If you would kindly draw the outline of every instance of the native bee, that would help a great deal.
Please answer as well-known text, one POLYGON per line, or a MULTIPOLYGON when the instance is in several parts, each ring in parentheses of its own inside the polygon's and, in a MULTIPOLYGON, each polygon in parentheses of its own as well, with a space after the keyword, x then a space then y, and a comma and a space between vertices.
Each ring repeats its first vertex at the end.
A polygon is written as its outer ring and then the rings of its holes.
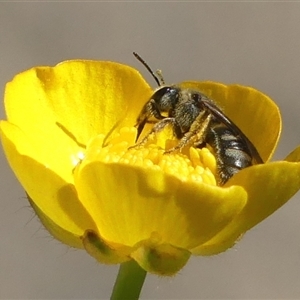
POLYGON ((153 118, 157 120, 149 133, 133 147, 137 147, 146 143, 152 134, 156 134, 163 130, 167 125, 171 125, 175 136, 179 140, 176 146, 166 151, 165 153, 171 153, 175 151, 179 151, 187 145, 191 145, 195 147, 202 147, 209 145, 212 149, 216 158, 218 177, 218 184, 223 185, 236 173, 245 168, 255 164, 264 163, 256 148, 240 129, 230 120, 214 102, 214 101, 196 89, 182 88, 180 84, 166 85, 165 84, 161 74, 158 70, 156 76, 149 66, 145 62, 137 53, 133 53, 138 60, 144 65, 151 74, 157 83, 159 87, 143 107, 137 119, 136 127, 138 139, 146 123, 151 123, 153 118))

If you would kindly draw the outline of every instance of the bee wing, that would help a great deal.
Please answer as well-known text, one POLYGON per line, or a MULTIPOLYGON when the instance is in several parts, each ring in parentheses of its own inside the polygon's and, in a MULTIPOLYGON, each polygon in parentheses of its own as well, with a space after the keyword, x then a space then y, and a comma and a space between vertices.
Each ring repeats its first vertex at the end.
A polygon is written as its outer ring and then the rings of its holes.
POLYGON ((263 163, 263 161, 260 155, 255 147, 252 143, 238 127, 225 115, 223 113, 218 107, 211 102, 211 100, 204 100, 203 98, 202 102, 205 107, 208 108, 212 115, 213 115, 221 122, 233 131, 235 134, 240 136, 246 143, 253 157, 256 161, 258 164, 263 163))

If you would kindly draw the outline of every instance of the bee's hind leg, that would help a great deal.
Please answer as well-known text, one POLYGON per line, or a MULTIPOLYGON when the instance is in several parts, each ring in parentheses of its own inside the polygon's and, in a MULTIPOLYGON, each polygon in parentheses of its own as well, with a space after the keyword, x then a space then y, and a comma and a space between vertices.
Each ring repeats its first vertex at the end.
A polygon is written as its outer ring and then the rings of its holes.
POLYGON ((211 120, 211 115, 207 115, 203 113, 203 114, 199 115, 193 123, 189 131, 185 133, 176 146, 166 151, 165 150, 165 154, 169 154, 173 152, 180 151, 187 145, 197 145, 202 144, 205 142, 205 138, 207 130, 208 127, 211 120))

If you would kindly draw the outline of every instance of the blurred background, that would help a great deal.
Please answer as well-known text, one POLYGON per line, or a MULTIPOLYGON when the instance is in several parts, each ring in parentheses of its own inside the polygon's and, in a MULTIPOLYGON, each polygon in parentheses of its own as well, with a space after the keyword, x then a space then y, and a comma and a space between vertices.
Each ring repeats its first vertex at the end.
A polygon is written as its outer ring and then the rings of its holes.
MULTIPOLYGON (((300 75, 300 3, 219 2, 189 2, 130 2, 107 2, 0 3, 0 92, 3 96, 5 84, 17 73, 37 65, 54 65, 64 60, 75 58, 118 61, 138 68, 155 88, 154 81, 132 54, 132 50, 138 52, 154 69, 161 68, 167 83, 173 83, 188 80, 213 80, 228 83, 238 83, 253 86, 267 94, 275 100, 281 109, 283 118, 283 128, 282 137, 274 159, 282 159, 300 143, 300 102, 299 97, 300 75)), ((252 230, 232 249, 218 256, 192 258, 184 269, 175 277, 165 278, 148 275, 141 297, 146 299, 235 299, 300 298, 300 192, 286 205, 252 230)), ((105 299, 109 297, 119 267, 101 265, 83 251, 70 249, 53 239, 42 226, 25 199, 23 191, 9 168, 1 147, 0 158, 0 299, 105 299)), ((0 113, 1 119, 5 118, 3 104, 1 100, 0 113)))

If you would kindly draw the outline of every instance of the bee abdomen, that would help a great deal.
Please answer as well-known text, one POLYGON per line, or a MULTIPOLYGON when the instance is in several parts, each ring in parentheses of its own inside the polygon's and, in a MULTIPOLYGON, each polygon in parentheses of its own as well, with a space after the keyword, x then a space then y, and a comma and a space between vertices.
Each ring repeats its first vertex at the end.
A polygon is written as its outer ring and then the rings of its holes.
POLYGON ((232 176, 241 170, 252 165, 252 157, 250 151, 247 146, 246 142, 240 137, 233 134, 225 125, 221 124, 213 124, 209 129, 207 133, 206 139, 206 143, 210 145, 213 149, 215 153, 219 178, 219 184, 222 185, 226 183, 232 176))

